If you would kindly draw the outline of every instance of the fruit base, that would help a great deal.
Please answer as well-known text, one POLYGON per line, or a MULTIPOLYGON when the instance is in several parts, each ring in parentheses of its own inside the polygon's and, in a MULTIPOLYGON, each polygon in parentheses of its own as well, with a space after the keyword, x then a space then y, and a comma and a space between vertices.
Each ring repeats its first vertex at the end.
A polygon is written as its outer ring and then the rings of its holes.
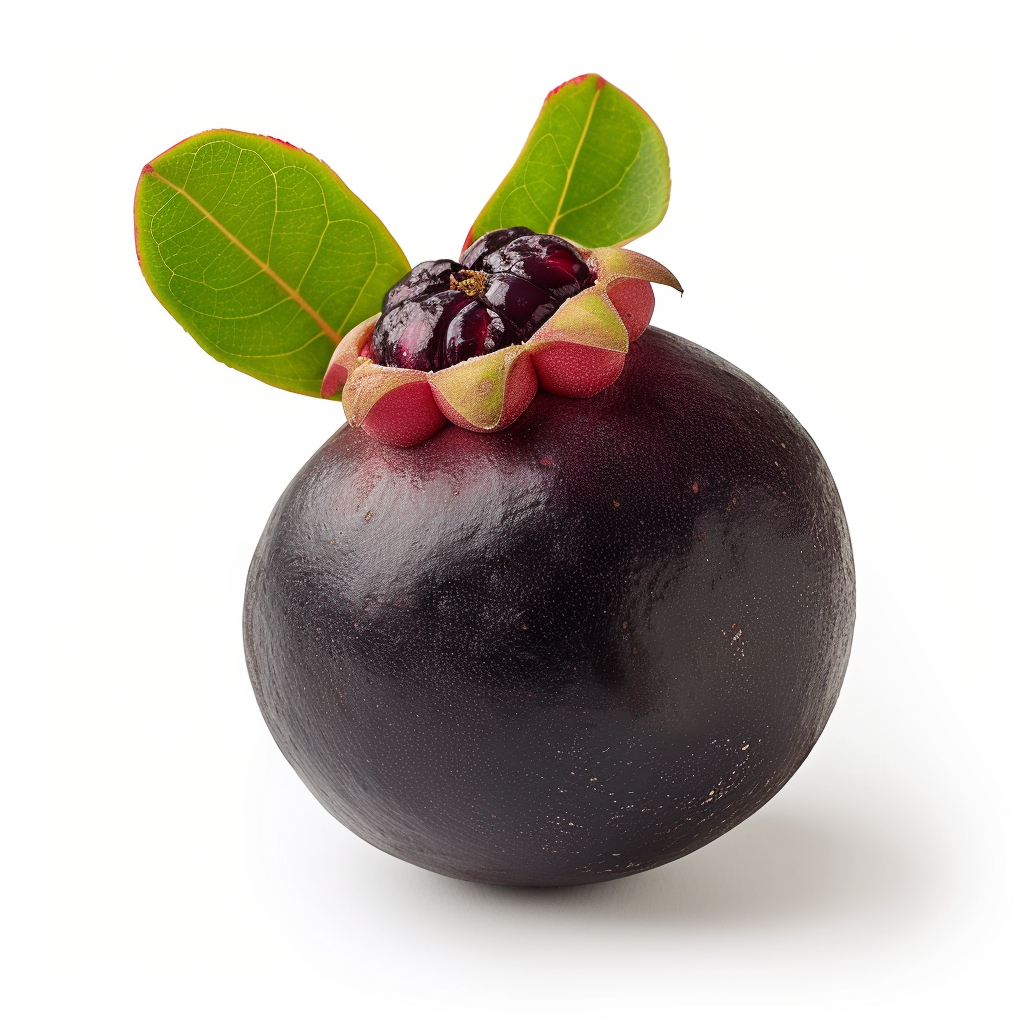
POLYGON ((814 746, 836 701, 849 656, 854 620, 854 568, 842 505, 825 461, 806 431, 768 391, 724 360, 682 339, 652 328, 632 345, 619 381, 593 398, 574 399, 541 393, 511 428, 486 436, 448 425, 417 448, 394 449, 353 428, 342 428, 304 467, 280 499, 254 555, 245 602, 245 643, 252 682, 267 724, 286 757, 325 808, 363 839, 404 860, 458 878, 511 885, 556 886, 607 880, 661 865, 700 848, 744 819, 779 791, 814 746))

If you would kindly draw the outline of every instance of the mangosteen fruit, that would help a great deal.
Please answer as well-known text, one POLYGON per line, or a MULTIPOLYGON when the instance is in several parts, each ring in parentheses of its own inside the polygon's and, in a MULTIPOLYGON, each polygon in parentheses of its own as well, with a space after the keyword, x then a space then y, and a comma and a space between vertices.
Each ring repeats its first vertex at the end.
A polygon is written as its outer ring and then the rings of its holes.
POLYGON ((655 283, 682 290, 665 266, 622 246, 658 225, 668 205, 669 171, 665 141, 645 110, 598 75, 583 75, 550 92, 519 159, 474 222, 459 258, 410 263, 382 223, 314 156, 278 139, 222 130, 191 136, 144 166, 136 192, 136 249, 146 281, 173 316, 218 360, 286 390, 340 400, 347 422, 309 461, 280 498, 258 545, 245 587, 244 644, 250 676, 264 718, 286 758, 326 809, 364 840, 406 861, 460 879, 524 886, 566 886, 630 875, 686 855, 737 825, 780 790, 815 744, 835 703, 849 656, 854 618, 854 565, 842 505, 827 466, 811 438, 773 395, 724 359, 651 326, 655 283))
POLYGON ((854 619, 854 569, 843 509, 829 469, 809 435, 772 394, 723 358, 653 327, 632 342, 618 380, 585 401, 541 390, 513 424, 489 434, 447 423, 414 447, 396 447, 355 426, 345 425, 314 455, 282 495, 260 541, 249 572, 244 612, 246 656, 259 707, 282 752, 325 808, 361 838, 396 857, 459 879, 527 886, 558 886, 606 880, 656 867, 696 850, 742 821, 779 791, 811 750, 835 704, 849 655, 854 619))

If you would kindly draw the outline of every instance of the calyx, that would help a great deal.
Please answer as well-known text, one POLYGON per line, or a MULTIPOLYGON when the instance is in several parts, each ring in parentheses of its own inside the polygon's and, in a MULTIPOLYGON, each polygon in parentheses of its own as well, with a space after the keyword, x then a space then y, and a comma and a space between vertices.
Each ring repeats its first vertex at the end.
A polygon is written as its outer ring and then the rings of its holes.
POLYGON ((617 246, 589 250, 554 236, 539 236, 521 227, 490 232, 464 251, 460 264, 444 261, 419 265, 389 291, 380 313, 362 322, 341 339, 330 361, 320 392, 326 399, 341 390, 342 405, 350 423, 383 442, 402 447, 417 445, 449 423, 478 432, 493 432, 509 426, 526 410, 538 389, 580 399, 597 394, 618 379, 630 344, 648 327, 655 306, 651 281, 682 290, 674 275, 653 259, 617 246), (515 259, 531 237, 564 246, 580 263, 551 277, 550 268, 540 267, 539 298, 537 276, 515 259), (501 302, 511 292, 514 305, 506 309, 501 302))

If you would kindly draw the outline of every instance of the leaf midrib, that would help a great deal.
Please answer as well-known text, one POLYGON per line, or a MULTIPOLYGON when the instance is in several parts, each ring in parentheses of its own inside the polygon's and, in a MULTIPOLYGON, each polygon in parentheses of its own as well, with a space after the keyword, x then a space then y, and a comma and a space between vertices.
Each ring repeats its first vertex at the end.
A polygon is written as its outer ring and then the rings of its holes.
POLYGON ((573 156, 567 170, 565 183, 554 214, 548 228, 548 234, 554 234, 568 190, 579 154, 589 129, 597 102, 603 90, 603 84, 596 89, 573 156))
POLYGON ((284 280, 269 264, 262 260, 246 246, 190 194, 184 189, 162 175, 150 166, 147 171, 164 184, 177 192, 188 201, 235 246, 250 259, 280 287, 314 322, 335 346, 340 340, 340 335, 298 291, 284 280))

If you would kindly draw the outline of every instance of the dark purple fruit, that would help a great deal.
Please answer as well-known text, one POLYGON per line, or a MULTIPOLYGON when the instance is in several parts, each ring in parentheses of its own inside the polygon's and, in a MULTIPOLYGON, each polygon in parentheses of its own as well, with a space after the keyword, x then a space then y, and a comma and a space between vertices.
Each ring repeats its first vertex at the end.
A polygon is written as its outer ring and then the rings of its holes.
POLYGON ((389 290, 382 304, 382 314, 386 314, 395 307, 411 299, 449 290, 451 275, 464 269, 461 265, 449 260, 426 261, 417 265, 389 290))
POLYGON ((252 562, 244 607, 248 666, 261 709, 282 751, 323 805, 366 841, 415 864, 458 878, 521 885, 568 885, 630 875, 692 852, 736 825, 777 793, 813 747, 836 700, 848 658, 854 619, 854 567, 843 511, 827 466, 810 437, 775 397, 727 362, 688 342, 651 328, 632 345, 619 381, 587 401, 541 393, 513 425, 490 436, 447 426, 415 448, 391 448, 358 429, 342 428, 289 485, 271 517, 252 562))
POLYGON ((462 264, 469 268, 476 268, 478 262, 482 257, 516 238, 526 235, 532 235, 531 229, 521 226, 493 230, 485 234, 478 239, 462 254, 462 264))
POLYGON ((496 274, 487 274, 487 285, 481 297, 492 310, 499 311, 519 332, 521 337, 527 337, 552 315, 560 304, 559 300, 543 289, 513 274, 496 274))
POLYGON ((409 300, 395 307, 379 321, 378 326, 385 325, 380 331, 375 330, 371 350, 374 361, 390 365, 422 370, 437 370, 444 366, 444 342, 448 328, 457 313, 473 302, 462 291, 446 291, 409 300))
POLYGON ((593 276, 577 252, 565 240, 549 235, 538 235, 521 226, 489 232, 467 250, 467 265, 444 260, 420 263, 391 288, 382 304, 382 316, 374 328, 369 357, 381 365, 413 369, 439 370, 476 356, 528 339, 565 300, 593 283, 593 276), (456 307, 465 312, 457 321, 441 312, 456 307), (466 310, 462 299, 475 299, 474 308, 466 310), (454 294, 460 298, 440 298, 454 294))
POLYGON ((593 277, 588 267, 562 239, 549 235, 528 235, 516 239, 483 257, 479 262, 479 268, 489 272, 504 272, 514 274, 549 292, 557 298, 567 298, 593 283, 593 277))
POLYGON ((513 343, 516 338, 513 328, 495 312, 477 302, 470 302, 454 317, 446 334, 444 365, 449 366, 475 356, 483 355, 513 343))

